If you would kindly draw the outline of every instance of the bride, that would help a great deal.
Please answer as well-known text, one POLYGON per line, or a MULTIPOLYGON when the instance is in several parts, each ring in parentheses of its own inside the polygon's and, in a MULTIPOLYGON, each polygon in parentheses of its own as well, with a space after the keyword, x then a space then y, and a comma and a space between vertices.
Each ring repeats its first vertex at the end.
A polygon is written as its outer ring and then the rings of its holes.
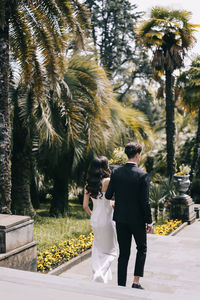
POLYGON ((92 264, 93 280, 95 281, 107 283, 107 281, 112 279, 112 275, 110 267, 112 262, 115 258, 117 254, 117 242, 115 226, 114 222, 112 221, 113 213, 113 203, 105 198, 105 193, 107 189, 109 183, 110 177, 110 170, 108 166, 108 159, 103 156, 98 158, 94 158, 91 164, 88 172, 88 176, 86 184, 83 203, 83 207, 86 212, 91 216, 90 222, 93 230, 94 238, 92 249, 92 264), (89 200, 91 197, 93 204, 93 210, 91 211, 89 207, 89 200))

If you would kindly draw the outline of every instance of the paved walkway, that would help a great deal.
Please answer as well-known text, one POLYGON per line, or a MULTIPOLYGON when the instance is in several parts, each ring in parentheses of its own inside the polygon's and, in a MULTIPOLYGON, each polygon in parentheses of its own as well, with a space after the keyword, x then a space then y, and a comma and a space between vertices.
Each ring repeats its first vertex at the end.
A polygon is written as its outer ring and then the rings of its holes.
POLYGON ((59 276, 51 275, 46 275, 4 268, 0 268, 0 300, 69 300, 95 300, 122 299, 145 300, 149 299, 158 300, 174 300, 196 300, 200 299, 200 221, 196 221, 194 224, 187 226, 179 233, 175 236, 166 236, 148 235, 148 255, 145 268, 145 276, 141 282, 146 289, 143 291, 130 288, 132 281, 133 266, 135 257, 135 248, 133 243, 131 259, 129 264, 127 288, 118 287, 116 283, 116 279, 117 261, 112 266, 113 272, 113 280, 108 284, 96 283, 91 281, 91 273, 90 258, 84 261, 78 265, 63 273, 59 276))
MULTIPOLYGON (((191 300, 196 299, 200 299, 200 225, 200 221, 196 221, 194 224, 187 226, 175 236, 168 236, 148 235, 148 254, 145 267, 145 275, 141 282, 147 292, 158 293, 162 293, 162 299, 173 299, 170 297, 175 296, 175 299, 187 299, 191 300)), ((67 278, 71 278, 75 280, 91 280, 91 269, 90 258, 80 264, 61 274, 60 276, 67 278)), ((133 240, 132 247, 132 252, 129 264, 127 286, 131 286, 133 278, 133 270, 135 258, 135 244, 133 240)), ((112 265, 113 279, 109 284, 116 285, 117 275, 117 261, 112 265)))

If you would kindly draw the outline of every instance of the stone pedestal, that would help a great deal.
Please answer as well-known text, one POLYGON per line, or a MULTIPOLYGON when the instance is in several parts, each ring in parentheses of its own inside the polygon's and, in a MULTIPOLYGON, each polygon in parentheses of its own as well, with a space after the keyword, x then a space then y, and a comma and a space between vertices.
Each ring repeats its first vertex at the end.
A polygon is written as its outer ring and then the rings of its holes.
POLYGON ((13 268, 24 270, 35 271, 37 270, 37 252, 36 243, 33 239, 33 220, 26 216, 8 215, 0 214, 0 266, 8 267, 13 268))
POLYGON ((173 219, 178 219, 183 221, 184 222, 188 222, 188 224, 194 223, 196 216, 194 209, 194 203, 189 195, 184 194, 180 194, 173 198, 171 202, 170 213, 170 218, 173 219))
POLYGON ((200 204, 195 204, 194 206, 194 210, 196 214, 196 218, 199 219, 200 217, 200 204))

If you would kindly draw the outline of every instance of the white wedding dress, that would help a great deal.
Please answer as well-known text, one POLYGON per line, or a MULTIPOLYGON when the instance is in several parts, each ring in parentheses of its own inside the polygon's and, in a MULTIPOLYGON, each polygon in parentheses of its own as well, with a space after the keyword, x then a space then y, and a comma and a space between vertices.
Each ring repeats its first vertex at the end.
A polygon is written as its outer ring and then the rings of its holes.
POLYGON ((93 231, 94 237, 92 249, 92 265, 93 279, 94 281, 107 283, 107 281, 112 279, 111 264, 115 258, 117 254, 117 240, 116 233, 115 224, 112 220, 113 214, 113 208, 110 201, 105 198, 105 192, 102 192, 103 196, 99 195, 96 199, 92 198, 93 204, 93 208, 91 217, 90 221, 93 231))

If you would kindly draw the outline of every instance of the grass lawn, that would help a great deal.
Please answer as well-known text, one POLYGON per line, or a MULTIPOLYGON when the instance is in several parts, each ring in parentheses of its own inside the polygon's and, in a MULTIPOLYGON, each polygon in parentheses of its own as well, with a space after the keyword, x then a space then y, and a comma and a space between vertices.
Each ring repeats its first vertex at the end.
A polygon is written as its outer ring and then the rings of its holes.
POLYGON ((69 211, 65 218, 62 217, 56 218, 49 217, 48 215, 50 204, 41 204, 41 208, 36 211, 36 216, 34 222, 34 238, 38 243, 37 247, 39 252, 47 250, 51 247, 69 239, 73 238, 77 238, 80 234, 87 235, 91 232, 91 228, 89 220, 89 216, 85 212, 80 204, 75 200, 69 200, 69 211))
MULTIPOLYGON (((41 208, 36 211, 36 216, 34 222, 34 240, 36 240, 38 244, 37 246, 38 252, 42 252, 48 250, 53 246, 63 242, 70 239, 79 237, 81 235, 88 235, 92 230, 90 224, 89 217, 83 209, 81 204, 75 199, 71 199, 69 202, 69 210, 65 218, 61 217, 58 218, 48 217, 50 205, 49 203, 41 203, 41 208)), ((158 222, 154 225, 160 225, 164 223, 165 219, 159 218, 158 222)))

